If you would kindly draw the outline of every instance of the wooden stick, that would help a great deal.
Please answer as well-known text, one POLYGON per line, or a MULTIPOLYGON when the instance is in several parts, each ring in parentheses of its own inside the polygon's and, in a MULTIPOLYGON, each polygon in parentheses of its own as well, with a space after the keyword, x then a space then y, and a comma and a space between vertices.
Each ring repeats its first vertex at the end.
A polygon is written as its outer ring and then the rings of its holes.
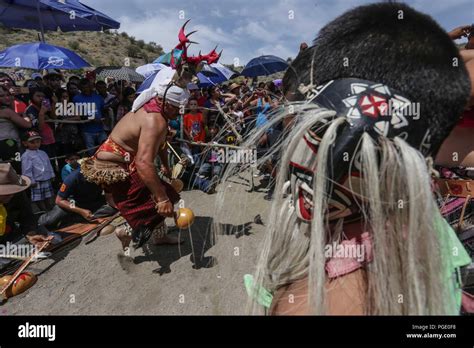
POLYGON ((218 110, 223 116, 226 122, 230 127, 232 131, 236 136, 237 137, 237 141, 240 142, 242 140, 242 136, 237 131, 230 118, 223 110, 221 106, 217 102, 216 106, 218 109, 218 110))
POLYGON ((182 159, 180 155, 179 157, 179 155, 167 140, 166 142, 167 146, 168 146, 175 156, 180 160, 182 159))
POLYGON ((205 147, 218 147, 235 149, 250 150, 254 149, 252 148, 246 148, 233 145, 224 144, 204 143, 200 143, 187 140, 176 139, 177 141, 190 144, 191 145, 193 145, 205 147))
POLYGON ((120 212, 118 212, 112 216, 108 217, 105 217, 106 220, 98 224, 98 226, 93 228, 93 229, 86 233, 84 239, 85 244, 88 244, 98 238, 100 233, 102 229, 110 224, 116 218, 120 216, 120 212))
POLYGON ((51 241, 45 241, 40 247, 36 248, 36 251, 29 257, 25 260, 15 272, 10 280, 2 289, 0 293, 4 298, 7 298, 6 294, 5 294, 7 290, 14 282, 18 277, 26 268, 31 262, 33 258, 35 258, 45 247, 51 243, 51 241))

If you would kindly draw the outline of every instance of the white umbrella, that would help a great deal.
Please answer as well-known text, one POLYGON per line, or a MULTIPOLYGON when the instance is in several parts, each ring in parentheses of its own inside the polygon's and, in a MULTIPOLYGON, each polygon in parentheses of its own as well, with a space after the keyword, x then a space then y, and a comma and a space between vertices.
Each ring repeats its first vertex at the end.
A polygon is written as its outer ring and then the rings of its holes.
POLYGON ((159 63, 151 63, 153 64, 148 64, 140 66, 135 69, 135 71, 146 78, 147 78, 163 68, 167 66, 166 65, 159 63))

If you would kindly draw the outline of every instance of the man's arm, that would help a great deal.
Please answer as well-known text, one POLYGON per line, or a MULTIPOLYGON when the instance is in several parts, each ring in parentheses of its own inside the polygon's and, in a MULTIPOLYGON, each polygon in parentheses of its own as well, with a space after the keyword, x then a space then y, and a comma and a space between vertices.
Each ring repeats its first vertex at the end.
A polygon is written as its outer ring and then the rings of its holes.
POLYGON ((167 176, 171 176, 171 172, 168 161, 168 154, 167 149, 165 146, 164 148, 160 148, 158 152, 158 155, 160 159, 161 165, 161 169, 163 173, 167 176))
POLYGON ((75 213, 81 216, 87 220, 92 220, 92 213, 90 210, 81 208, 77 206, 65 198, 62 197, 58 195, 57 194, 55 202, 58 206, 64 210, 75 213))
POLYGON ((156 202, 162 204, 158 206, 158 213, 171 216, 173 211, 173 207, 168 198, 165 188, 159 179, 157 173, 154 163, 154 160, 158 153, 159 145, 165 141, 167 129, 167 123, 160 114, 152 113, 147 113, 140 116, 141 128, 137 153, 135 157, 135 162, 138 174, 143 182, 148 188, 152 194, 156 202))
POLYGON ((26 119, 21 116, 11 109, 2 109, 4 110, 0 110, 0 118, 3 118, 8 119, 17 126, 21 128, 31 128, 32 126, 31 121, 28 120, 30 119, 26 119))
POLYGON ((87 220, 92 220, 92 213, 89 209, 84 209, 76 205, 75 201, 69 201, 70 198, 73 197, 73 189, 77 184, 78 180, 78 176, 73 173, 71 173, 62 184, 60 189, 57 195, 54 203, 64 210, 70 212, 77 214, 81 216, 87 220))

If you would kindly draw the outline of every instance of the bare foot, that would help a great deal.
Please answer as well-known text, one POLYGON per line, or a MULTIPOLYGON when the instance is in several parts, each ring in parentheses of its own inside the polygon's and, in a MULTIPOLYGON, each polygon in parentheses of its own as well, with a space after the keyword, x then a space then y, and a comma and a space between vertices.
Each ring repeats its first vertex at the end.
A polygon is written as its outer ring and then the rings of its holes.
POLYGON ((116 228, 115 231, 116 236, 118 237, 122 245, 122 248, 124 251, 128 249, 132 239, 132 237, 128 232, 126 227, 122 225, 116 228))
POLYGON ((167 235, 163 237, 158 239, 159 238, 154 239, 153 242, 154 245, 167 245, 165 244, 171 245, 180 244, 184 242, 184 240, 172 235, 167 235))

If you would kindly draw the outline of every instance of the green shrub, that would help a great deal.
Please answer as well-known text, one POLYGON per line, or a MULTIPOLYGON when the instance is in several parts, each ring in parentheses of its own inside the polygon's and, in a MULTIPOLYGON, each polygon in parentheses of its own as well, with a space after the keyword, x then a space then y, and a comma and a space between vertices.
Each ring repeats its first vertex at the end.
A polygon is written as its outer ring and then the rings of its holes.
POLYGON ((68 44, 69 48, 71 48, 73 50, 78 50, 80 46, 79 42, 75 40, 74 41, 70 41, 68 44))

